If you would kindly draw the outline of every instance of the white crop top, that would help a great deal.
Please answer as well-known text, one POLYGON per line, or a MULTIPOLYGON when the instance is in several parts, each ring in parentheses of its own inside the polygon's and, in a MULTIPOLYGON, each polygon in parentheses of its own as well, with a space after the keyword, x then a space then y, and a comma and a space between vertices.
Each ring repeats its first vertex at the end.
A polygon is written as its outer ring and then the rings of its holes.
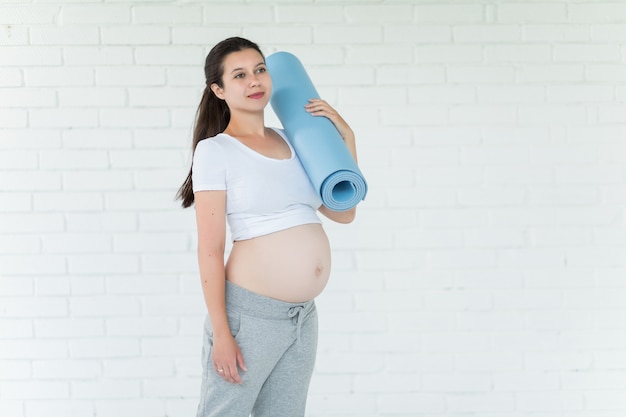
POLYGON ((321 223, 316 211, 323 203, 307 176, 293 148, 281 129, 274 129, 287 143, 291 151, 291 158, 282 160, 267 157, 253 150, 235 138, 224 133, 200 141, 197 145, 193 156, 192 175, 193 191, 218 190, 226 190, 226 214, 233 241, 249 239, 304 224, 321 223))

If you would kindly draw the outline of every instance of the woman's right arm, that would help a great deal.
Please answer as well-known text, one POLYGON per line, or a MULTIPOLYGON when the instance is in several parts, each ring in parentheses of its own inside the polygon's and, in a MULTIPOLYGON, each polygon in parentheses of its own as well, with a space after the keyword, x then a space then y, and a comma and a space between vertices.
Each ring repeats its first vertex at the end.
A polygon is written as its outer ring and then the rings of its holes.
POLYGON ((231 333, 227 319, 225 301, 225 278, 224 255, 226 232, 226 191, 199 191, 194 194, 198 237, 198 260, 203 293, 213 331, 213 344, 212 357, 215 371, 227 381, 234 383, 241 383, 238 366, 246 370, 241 352, 231 333), (223 372, 217 371, 223 368, 223 372))

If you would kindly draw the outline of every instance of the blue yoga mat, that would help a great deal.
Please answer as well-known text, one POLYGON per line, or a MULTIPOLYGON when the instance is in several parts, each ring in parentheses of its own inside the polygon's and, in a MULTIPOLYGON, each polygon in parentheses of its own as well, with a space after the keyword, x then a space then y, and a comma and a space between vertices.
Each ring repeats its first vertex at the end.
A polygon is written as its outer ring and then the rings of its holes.
POLYGON ((324 205, 333 211, 345 211, 351 209, 364 199, 367 192, 367 183, 339 133, 331 121, 325 117, 314 117, 305 110, 305 104, 309 103, 309 98, 321 98, 301 63, 295 55, 285 52, 275 52, 265 59, 272 79, 273 89, 270 102, 273 109, 284 128, 287 136, 302 164, 311 182, 318 192, 324 205))

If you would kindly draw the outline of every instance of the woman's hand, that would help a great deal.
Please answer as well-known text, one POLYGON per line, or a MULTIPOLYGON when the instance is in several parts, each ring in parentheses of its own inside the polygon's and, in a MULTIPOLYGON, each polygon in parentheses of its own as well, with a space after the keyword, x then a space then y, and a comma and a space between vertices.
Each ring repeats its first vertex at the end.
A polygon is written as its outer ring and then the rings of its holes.
POLYGON ((227 333, 219 336, 214 335, 213 339, 212 358, 215 370, 224 380, 231 383, 240 384, 242 381, 238 369, 238 365, 243 371, 247 371, 240 348, 233 337, 227 333))
POLYGON ((338 112, 325 101, 321 99, 314 99, 309 99, 309 103, 305 105, 305 110, 314 116, 325 116, 332 122, 339 132, 341 136, 346 142, 354 140, 354 134, 352 130, 345 120, 340 116, 338 112))

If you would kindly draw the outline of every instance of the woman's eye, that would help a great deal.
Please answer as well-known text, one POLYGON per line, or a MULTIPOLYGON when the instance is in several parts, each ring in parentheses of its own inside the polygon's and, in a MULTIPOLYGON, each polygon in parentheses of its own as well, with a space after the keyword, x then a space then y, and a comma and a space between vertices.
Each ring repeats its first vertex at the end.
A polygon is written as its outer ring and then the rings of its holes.
POLYGON ((256 71, 259 73, 263 73, 266 72, 266 68, 262 67, 264 68, 260 68, 256 71))
POLYGON ((242 78, 246 75, 243 73, 239 73, 235 75, 235 78, 242 78))

